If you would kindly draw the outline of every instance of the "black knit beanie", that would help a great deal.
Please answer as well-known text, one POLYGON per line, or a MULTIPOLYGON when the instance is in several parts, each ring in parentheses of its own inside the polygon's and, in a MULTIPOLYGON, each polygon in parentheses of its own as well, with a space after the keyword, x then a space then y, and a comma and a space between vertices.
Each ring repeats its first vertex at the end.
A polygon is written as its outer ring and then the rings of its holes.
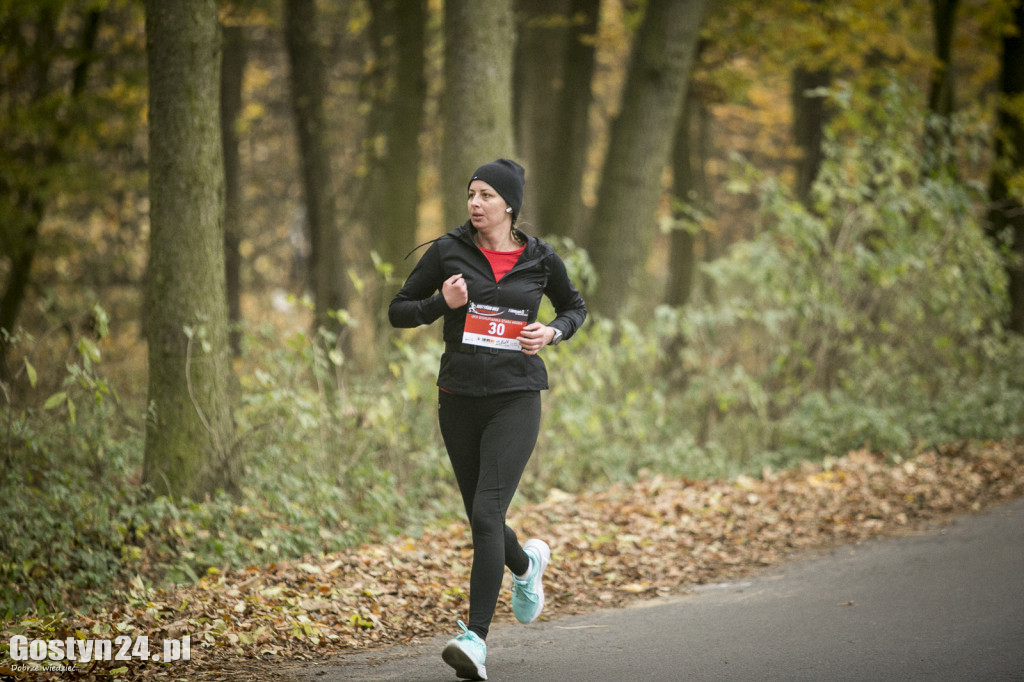
POLYGON ((511 160, 502 158, 477 168, 466 187, 475 180, 481 180, 491 185, 512 209, 514 218, 519 215, 523 199, 525 180, 525 172, 522 166, 511 160))

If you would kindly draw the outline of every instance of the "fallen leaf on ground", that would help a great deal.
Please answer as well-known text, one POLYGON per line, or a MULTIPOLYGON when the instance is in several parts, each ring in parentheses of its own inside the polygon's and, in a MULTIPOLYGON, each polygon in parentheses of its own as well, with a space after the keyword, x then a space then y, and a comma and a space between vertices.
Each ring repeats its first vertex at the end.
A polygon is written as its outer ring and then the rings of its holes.
MULTIPOLYGON (((895 464, 869 451, 857 451, 824 464, 807 464, 782 472, 766 471, 760 480, 745 475, 733 481, 688 480, 649 476, 629 486, 616 485, 602 492, 578 496, 554 489, 542 503, 514 508, 509 519, 522 537, 545 537, 553 552, 545 580, 547 619, 683 592, 699 584, 724 581, 779 563, 795 553, 938 524, 954 515, 1024 496, 1024 442, 957 445, 950 455, 932 451, 895 464)), ((146 634, 152 651, 162 651, 162 640, 191 636, 190 662, 104 662, 78 665, 73 680, 108 680, 116 668, 120 680, 239 680, 288 679, 282 667, 455 631, 455 620, 467 617, 471 548, 469 527, 457 522, 413 538, 404 537, 335 554, 205 575, 197 584, 170 591, 150 590, 143 600, 137 598, 108 603, 92 615, 71 614, 50 631, 30 618, 5 624, 1 641, 8 642, 15 629, 30 639, 74 638, 76 631, 95 638, 146 634)), ((496 620, 512 621, 507 589, 499 602, 496 620)), ((68 672, 33 672, 32 680, 67 680, 68 672)))

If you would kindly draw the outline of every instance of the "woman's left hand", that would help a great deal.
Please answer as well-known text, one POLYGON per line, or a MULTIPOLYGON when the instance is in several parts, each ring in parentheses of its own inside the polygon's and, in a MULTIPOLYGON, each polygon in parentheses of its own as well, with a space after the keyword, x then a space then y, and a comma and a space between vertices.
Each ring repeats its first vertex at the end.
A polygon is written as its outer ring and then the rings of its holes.
POLYGON ((549 344, 554 336, 554 329, 538 322, 534 322, 524 327, 521 331, 520 335, 517 339, 522 347, 522 352, 528 355, 536 355, 544 346, 549 344))

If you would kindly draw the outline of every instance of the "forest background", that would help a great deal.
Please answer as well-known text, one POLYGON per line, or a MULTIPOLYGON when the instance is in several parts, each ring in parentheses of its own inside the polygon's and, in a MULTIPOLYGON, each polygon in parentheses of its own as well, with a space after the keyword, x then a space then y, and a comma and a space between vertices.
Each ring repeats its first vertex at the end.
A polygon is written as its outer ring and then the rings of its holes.
POLYGON ((274 1, 12 0, 2 3, 0 223, 0 482, 0 615, 89 607, 140 578, 152 584, 194 581, 207 572, 336 550, 401 531, 410 534, 461 513, 433 415, 439 329, 394 332, 385 324, 387 303, 416 259, 405 253, 464 221, 464 184, 475 166, 504 155, 528 168, 522 228, 556 244, 592 313, 573 341, 544 351, 553 378, 539 448, 521 487, 521 500, 601 488, 649 472, 693 478, 756 474, 865 447, 899 458, 957 441, 1018 438, 1024 421, 1024 175, 1022 6, 1010 0, 868 1, 540 0, 274 1))

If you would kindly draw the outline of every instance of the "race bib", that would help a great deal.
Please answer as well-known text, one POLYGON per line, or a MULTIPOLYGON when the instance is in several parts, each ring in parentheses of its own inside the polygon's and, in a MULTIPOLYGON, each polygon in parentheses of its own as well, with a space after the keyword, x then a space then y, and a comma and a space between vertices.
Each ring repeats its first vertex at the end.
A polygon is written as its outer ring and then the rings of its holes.
POLYGON ((521 331, 528 322, 528 311, 519 309, 470 303, 466 317, 462 342, 465 344, 505 350, 521 351, 521 346, 517 339, 521 331))

